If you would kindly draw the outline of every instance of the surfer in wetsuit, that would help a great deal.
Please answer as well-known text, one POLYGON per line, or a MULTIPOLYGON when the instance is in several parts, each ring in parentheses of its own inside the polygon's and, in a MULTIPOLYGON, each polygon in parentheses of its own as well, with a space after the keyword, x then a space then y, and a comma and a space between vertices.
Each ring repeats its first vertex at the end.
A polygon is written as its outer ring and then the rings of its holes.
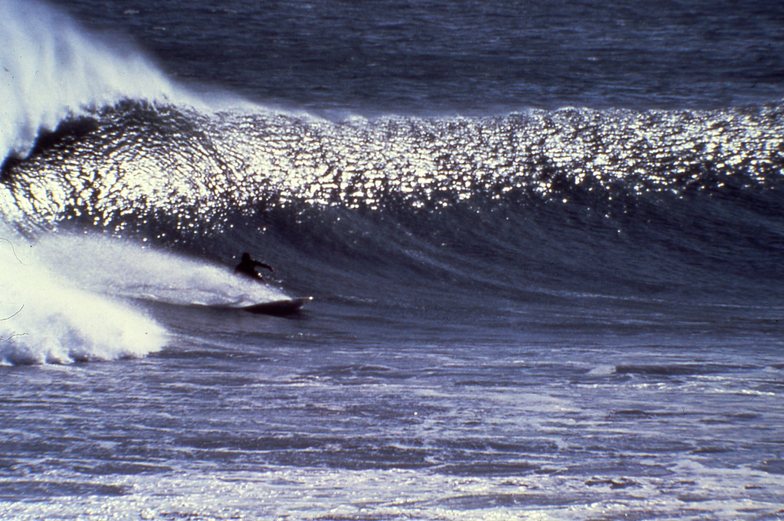
POLYGON ((259 281, 263 281, 263 277, 256 270, 257 267, 267 269, 272 272, 273 268, 265 263, 252 259, 249 253, 244 252, 238 265, 235 267, 234 272, 250 277, 259 281))

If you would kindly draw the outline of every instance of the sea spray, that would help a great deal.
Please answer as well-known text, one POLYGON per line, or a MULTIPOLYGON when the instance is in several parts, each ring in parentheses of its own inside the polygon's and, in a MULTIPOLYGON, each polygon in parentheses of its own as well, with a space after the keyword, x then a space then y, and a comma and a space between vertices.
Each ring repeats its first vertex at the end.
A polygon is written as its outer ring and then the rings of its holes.
POLYGON ((285 294, 271 285, 250 282, 244 277, 233 274, 230 266, 223 266, 163 250, 159 250, 132 240, 125 240, 92 234, 72 234, 61 232, 42 236, 35 246, 35 255, 48 265, 57 266, 57 272, 83 289, 127 299, 143 300, 181 305, 222 306, 241 306, 286 298, 285 294))
POLYGON ((41 129, 52 130, 66 117, 84 114, 126 98, 165 101, 175 99, 191 103, 198 102, 176 86, 142 53, 126 42, 120 43, 87 31, 66 15, 38 0, 0 0, 0 62, 3 66, 0 70, 0 161, 14 153, 22 155, 28 154, 41 129))
MULTIPOLYGON (((142 356, 161 349, 165 345, 167 335, 165 329, 143 313, 128 304, 121 303, 111 298, 81 289, 57 273, 52 265, 45 264, 36 256, 35 247, 25 249, 21 243, 8 239, 0 243, 0 364, 67 363, 76 361, 103 360, 142 356)), ((65 257, 70 252, 60 250, 59 255, 65 257)))

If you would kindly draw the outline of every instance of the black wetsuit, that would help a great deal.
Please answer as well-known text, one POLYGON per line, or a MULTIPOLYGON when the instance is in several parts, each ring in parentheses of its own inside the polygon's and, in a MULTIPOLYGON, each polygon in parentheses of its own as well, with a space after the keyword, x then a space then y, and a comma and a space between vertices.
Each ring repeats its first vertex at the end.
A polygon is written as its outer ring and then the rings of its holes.
POLYGON ((265 268, 271 271, 273 271, 272 267, 262 262, 254 260, 247 254, 243 254, 242 258, 239 264, 235 267, 234 272, 259 280, 263 280, 263 278, 256 270, 257 267, 261 268, 265 268))

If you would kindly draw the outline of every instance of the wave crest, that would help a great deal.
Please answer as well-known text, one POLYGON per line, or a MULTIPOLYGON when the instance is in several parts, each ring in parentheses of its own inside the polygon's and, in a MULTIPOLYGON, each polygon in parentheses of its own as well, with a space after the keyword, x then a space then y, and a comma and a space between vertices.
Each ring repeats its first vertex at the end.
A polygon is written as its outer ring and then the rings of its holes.
POLYGON ((154 220, 185 234, 204 223, 225 224, 226 216, 238 210, 304 205, 317 208, 332 206, 378 210, 391 205, 427 210, 451 207, 466 201, 504 202, 547 201, 573 203, 600 213, 621 215, 645 198, 655 201, 657 194, 733 194, 739 191, 765 190, 781 182, 784 117, 784 107, 773 106, 717 111, 647 111, 571 109, 532 112, 501 117, 429 119, 396 116, 372 121, 327 122, 280 114, 229 112, 214 114, 175 106, 128 102, 102 110, 98 124, 79 135, 60 135, 60 142, 5 170, 0 189, 0 209, 10 223, 50 223, 76 218, 118 231, 154 220))
POLYGON ((36 0, 1 0, 0 8, 0 63, 4 64, 0 72, 0 98, 3 102, 4 117, 0 123, 0 162, 12 154, 25 155, 30 151, 41 129, 53 129, 65 118, 87 113, 127 98, 165 101, 175 99, 193 102, 138 50, 125 43, 114 42, 84 29, 62 12, 36 0))

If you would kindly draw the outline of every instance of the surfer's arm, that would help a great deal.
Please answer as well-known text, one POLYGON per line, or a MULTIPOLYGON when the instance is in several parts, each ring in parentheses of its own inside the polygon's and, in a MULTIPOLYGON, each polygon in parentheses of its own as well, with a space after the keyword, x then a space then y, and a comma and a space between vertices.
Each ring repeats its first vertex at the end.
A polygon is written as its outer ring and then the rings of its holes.
POLYGON ((272 267, 269 265, 259 261, 254 261, 254 266, 267 269, 272 272, 273 271, 274 271, 272 267))

